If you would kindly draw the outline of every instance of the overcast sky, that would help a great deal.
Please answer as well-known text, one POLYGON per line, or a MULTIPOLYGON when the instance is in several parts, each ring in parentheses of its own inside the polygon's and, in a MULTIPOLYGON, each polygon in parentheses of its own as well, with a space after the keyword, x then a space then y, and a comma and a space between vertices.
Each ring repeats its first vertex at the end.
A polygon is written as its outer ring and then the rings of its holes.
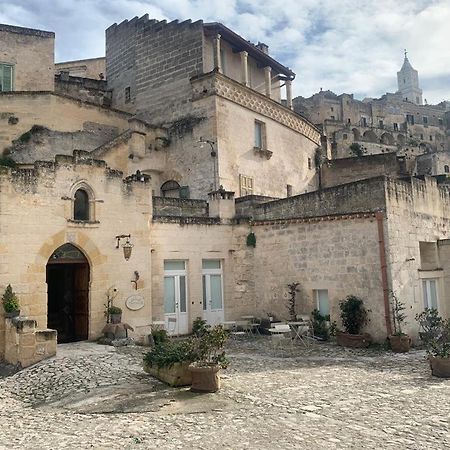
POLYGON ((450 0, 376 0, 370 1, 350 0, 101 0, 0 0, 0 23, 50 30, 56 32, 56 61, 104 56, 104 30, 113 23, 148 13, 151 18, 172 20, 199 19, 221 22, 252 42, 263 41, 269 45, 271 55, 297 72, 294 95, 310 96, 321 88, 340 93, 354 93, 357 98, 378 97, 384 93, 397 91, 396 74, 403 62, 403 48, 407 49, 410 62, 419 72, 420 83, 429 104, 450 99, 450 0))

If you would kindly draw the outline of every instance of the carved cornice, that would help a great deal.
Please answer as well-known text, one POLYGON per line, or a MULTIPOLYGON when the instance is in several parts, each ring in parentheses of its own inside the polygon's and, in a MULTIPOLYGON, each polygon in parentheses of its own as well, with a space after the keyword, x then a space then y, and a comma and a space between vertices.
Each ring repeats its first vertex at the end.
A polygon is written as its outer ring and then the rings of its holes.
POLYGON ((303 135, 318 145, 320 145, 320 131, 316 128, 305 119, 283 105, 248 87, 217 72, 213 71, 203 75, 191 78, 194 101, 208 96, 215 95, 219 96, 264 116, 274 120, 291 129, 303 135))

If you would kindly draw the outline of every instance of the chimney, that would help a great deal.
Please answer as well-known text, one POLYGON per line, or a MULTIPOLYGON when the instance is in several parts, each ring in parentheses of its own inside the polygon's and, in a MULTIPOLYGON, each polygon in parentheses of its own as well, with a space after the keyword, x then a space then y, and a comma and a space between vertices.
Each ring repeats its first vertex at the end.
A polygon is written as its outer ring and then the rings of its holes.
POLYGON ((259 43, 255 46, 258 48, 264 53, 268 55, 269 53, 269 46, 266 44, 261 42, 257 42, 259 43))

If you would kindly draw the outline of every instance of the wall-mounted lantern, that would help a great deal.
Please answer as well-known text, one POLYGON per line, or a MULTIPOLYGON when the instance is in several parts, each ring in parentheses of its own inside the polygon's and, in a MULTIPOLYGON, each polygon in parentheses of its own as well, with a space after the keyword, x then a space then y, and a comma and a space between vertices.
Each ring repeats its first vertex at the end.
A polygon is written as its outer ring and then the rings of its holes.
POLYGON ((126 239, 126 241, 122 246, 125 260, 127 261, 131 258, 132 249, 134 245, 130 242, 131 234, 127 234, 129 235, 119 235, 115 237, 117 240, 116 248, 118 249, 120 246, 120 240, 122 239, 126 239))

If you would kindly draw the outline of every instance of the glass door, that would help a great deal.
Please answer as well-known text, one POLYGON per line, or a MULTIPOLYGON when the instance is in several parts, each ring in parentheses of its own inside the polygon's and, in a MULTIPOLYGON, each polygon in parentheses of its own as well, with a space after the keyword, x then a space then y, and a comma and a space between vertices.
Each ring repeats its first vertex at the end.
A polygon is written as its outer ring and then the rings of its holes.
POLYGON ((203 317, 209 325, 213 325, 223 323, 224 319, 223 290, 223 286, 222 265, 220 260, 202 260, 202 274, 203 296, 203 317))
POLYGON ((164 312, 166 329, 170 335, 188 334, 187 296, 187 287, 186 276, 185 261, 165 261, 164 264, 165 273, 164 278, 164 312))

